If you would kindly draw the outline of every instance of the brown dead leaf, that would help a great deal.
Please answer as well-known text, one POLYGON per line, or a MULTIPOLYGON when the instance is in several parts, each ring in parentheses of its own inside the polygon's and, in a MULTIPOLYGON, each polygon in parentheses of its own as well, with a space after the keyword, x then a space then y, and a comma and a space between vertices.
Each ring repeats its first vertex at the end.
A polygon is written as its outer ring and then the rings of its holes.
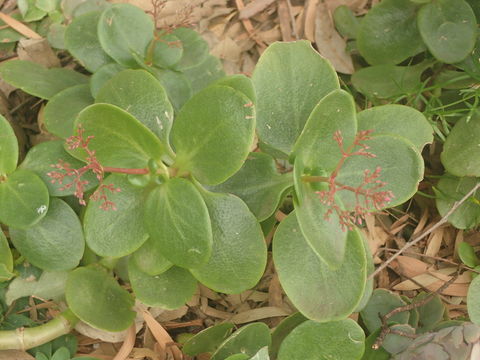
POLYGON ((0 351, 0 360, 33 360, 35 359, 31 355, 26 352, 18 350, 4 350, 0 351))
MULTIPOLYGON (((437 256, 438 253, 442 244, 444 229, 442 226, 435 231, 431 235, 428 240, 428 244, 426 249, 425 251, 425 255, 433 257, 437 256)), ((431 261, 435 262, 434 261, 433 258, 431 261)))
POLYGON ((230 321, 236 324, 241 324, 259 320, 271 318, 281 316, 287 316, 291 313, 282 308, 276 307, 263 307, 261 308, 257 308, 242 312, 233 316, 229 321, 230 321))
POLYGON ((316 25, 315 27, 316 19, 316 12, 318 0, 307 0, 305 5, 304 16, 304 37, 310 41, 315 43, 315 39, 316 25))
POLYGON ((294 40, 292 33, 292 28, 290 12, 288 6, 287 0, 279 0, 277 5, 278 17, 283 41, 290 41, 294 40))
POLYGON ((335 28, 332 16, 325 3, 320 3, 317 7, 315 27, 315 41, 320 53, 329 60, 337 71, 349 74, 353 73, 353 64, 350 55, 346 53, 346 41, 338 33, 335 28))
POLYGON ((422 261, 412 257, 406 256, 399 256, 388 266, 396 272, 401 275, 411 278, 413 278, 426 272, 427 272, 428 268, 430 265, 422 261))
POLYGON ((60 67, 60 62, 54 51, 52 49, 47 39, 21 39, 18 44, 17 50, 18 56, 20 60, 26 60, 34 62, 39 64, 48 68, 56 67, 60 67))
POLYGON ((133 349, 135 344, 136 336, 136 331, 135 324, 133 324, 127 331, 127 335, 119 351, 116 355, 113 360, 126 360, 129 355, 133 349))
POLYGON ((248 4, 242 9, 241 9, 239 13, 239 18, 242 19, 240 20, 249 18, 257 14, 267 8, 267 7, 275 2, 275 0, 256 0, 252 1, 248 4))
POLYGON ((229 37, 225 37, 211 50, 211 54, 221 59, 229 60, 234 62, 238 62, 240 58, 241 53, 241 49, 234 40, 229 37))

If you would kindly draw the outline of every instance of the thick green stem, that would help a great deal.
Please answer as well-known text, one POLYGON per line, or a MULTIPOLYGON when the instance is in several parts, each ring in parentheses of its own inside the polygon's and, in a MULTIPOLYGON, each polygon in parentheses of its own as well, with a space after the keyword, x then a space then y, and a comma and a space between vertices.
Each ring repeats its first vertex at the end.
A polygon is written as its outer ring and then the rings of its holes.
POLYGON ((69 333, 78 321, 79 320, 70 310, 66 310, 54 319, 45 324, 31 328, 19 328, 15 330, 0 331, 0 350, 26 350, 46 343, 62 335, 69 333))

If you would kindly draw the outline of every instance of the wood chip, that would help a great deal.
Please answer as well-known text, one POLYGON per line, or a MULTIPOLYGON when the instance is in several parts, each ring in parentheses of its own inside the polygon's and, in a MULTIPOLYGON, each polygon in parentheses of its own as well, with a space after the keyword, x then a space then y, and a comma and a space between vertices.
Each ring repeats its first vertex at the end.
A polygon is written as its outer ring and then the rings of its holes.
POLYGON ((13 29, 26 37, 32 39, 42 39, 42 36, 41 36, 37 33, 21 22, 2 12, 0 12, 0 19, 8 25, 13 29))
POLYGON ((239 17, 241 20, 250 18, 251 17, 257 14, 267 8, 267 7, 275 2, 275 0, 254 0, 241 9, 239 13, 239 17))

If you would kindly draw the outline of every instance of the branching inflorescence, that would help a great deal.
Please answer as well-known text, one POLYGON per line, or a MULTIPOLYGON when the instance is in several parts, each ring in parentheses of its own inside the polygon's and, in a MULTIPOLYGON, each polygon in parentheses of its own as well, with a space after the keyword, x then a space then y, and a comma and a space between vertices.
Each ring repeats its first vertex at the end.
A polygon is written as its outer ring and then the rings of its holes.
POLYGON ((89 198, 94 201, 101 201, 100 208, 104 210, 116 210, 115 204, 107 198, 108 192, 113 193, 122 191, 111 184, 104 184, 103 182, 106 169, 99 163, 94 150, 89 149, 89 143, 95 136, 88 136, 84 139, 84 130, 80 125, 77 129, 77 134, 70 137, 65 141, 70 150, 81 148, 88 154, 85 160, 87 164, 79 169, 72 168, 70 164, 61 160, 56 164, 50 166, 58 170, 52 171, 46 174, 51 178, 51 183, 58 183, 64 186, 59 190, 65 190, 74 187, 74 196, 78 198, 81 205, 87 205, 84 196, 85 186, 89 184, 89 181, 81 178, 89 171, 92 171, 95 175, 99 182, 99 186, 89 198), (71 182, 64 184, 65 178, 72 178, 71 182))
MULTIPOLYGON (((347 158, 354 156, 362 156, 370 158, 376 157, 376 155, 370 152, 368 146, 364 142, 370 139, 371 130, 367 130, 358 132, 353 142, 347 149, 344 148, 343 137, 339 130, 334 133, 333 138, 337 143, 342 155, 336 167, 329 177, 322 177, 320 180, 328 183, 328 190, 317 191, 321 202, 330 207, 325 214, 325 219, 330 219, 331 214, 335 212, 339 219, 340 224, 343 230, 352 230, 355 225, 361 225, 366 214, 371 209, 381 210, 391 201, 394 196, 391 191, 384 191, 378 190, 384 187, 387 183, 380 180, 381 171, 381 167, 377 166, 373 172, 367 169, 364 171, 362 183, 356 187, 342 184, 336 181, 339 173, 347 158), (349 191, 355 193, 355 205, 353 210, 345 210, 336 202, 335 197, 339 191, 349 191)), ((311 177, 312 179, 318 177, 311 177)))

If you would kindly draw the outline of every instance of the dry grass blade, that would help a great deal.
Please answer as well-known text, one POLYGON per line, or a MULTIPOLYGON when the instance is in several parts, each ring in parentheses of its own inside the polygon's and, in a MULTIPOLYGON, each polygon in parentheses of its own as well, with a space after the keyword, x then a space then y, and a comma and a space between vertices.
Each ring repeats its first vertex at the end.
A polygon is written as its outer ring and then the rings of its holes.
POLYGON ((42 39, 42 37, 37 33, 21 22, 4 13, 0 12, 0 19, 16 31, 25 36, 31 39, 42 39))
POLYGON ((127 359, 127 358, 133 349, 135 344, 136 336, 136 327, 135 322, 128 330, 127 332, 127 336, 124 341, 119 351, 113 360, 123 360, 127 359))
POLYGON ((163 351, 170 352, 173 356, 175 360, 182 360, 183 358, 182 352, 179 349, 175 344, 175 343, 163 326, 155 320, 148 310, 143 310, 142 312, 145 321, 148 327, 157 341, 160 347, 163 351))

